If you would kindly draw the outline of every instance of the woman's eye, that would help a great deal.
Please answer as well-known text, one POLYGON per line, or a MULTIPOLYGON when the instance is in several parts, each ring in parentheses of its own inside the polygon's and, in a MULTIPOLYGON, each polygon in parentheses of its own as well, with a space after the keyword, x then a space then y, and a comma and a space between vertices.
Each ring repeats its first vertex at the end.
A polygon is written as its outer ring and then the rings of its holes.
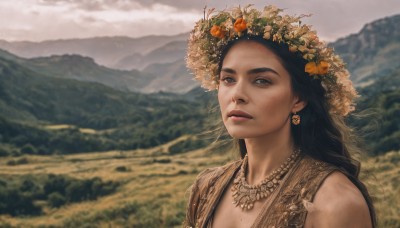
POLYGON ((258 78, 260 79, 256 79, 255 82, 255 84, 264 85, 270 84, 270 81, 266 79, 258 78))
POLYGON ((224 77, 220 80, 227 84, 233 83, 234 81, 234 79, 230 77, 224 77))

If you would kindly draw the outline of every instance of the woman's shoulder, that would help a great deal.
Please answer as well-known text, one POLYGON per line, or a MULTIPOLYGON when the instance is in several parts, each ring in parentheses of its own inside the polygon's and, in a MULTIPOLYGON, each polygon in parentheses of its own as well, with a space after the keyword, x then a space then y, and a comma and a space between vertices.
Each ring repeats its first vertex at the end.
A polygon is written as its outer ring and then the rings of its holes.
POLYGON ((213 189, 221 187, 223 182, 227 180, 230 176, 234 174, 235 170, 240 166, 241 160, 229 163, 223 166, 208 168, 202 171, 197 177, 195 181, 189 189, 190 193, 186 214, 186 218, 184 222, 184 227, 195 227, 198 219, 205 216, 204 210, 204 206, 207 200, 210 193, 213 189))
POLYGON ((362 194, 356 186, 348 179, 346 175, 339 171, 334 171, 327 176, 316 193, 315 197, 312 204, 308 205, 308 211, 309 211, 307 219, 306 227, 371 227, 371 222, 368 206, 362 194))
POLYGON ((226 174, 228 174, 234 171, 240 166, 241 162, 241 159, 237 161, 231 162, 222 166, 208 168, 199 173, 195 181, 195 185, 201 186, 206 184, 208 185, 220 178, 222 176, 226 174))

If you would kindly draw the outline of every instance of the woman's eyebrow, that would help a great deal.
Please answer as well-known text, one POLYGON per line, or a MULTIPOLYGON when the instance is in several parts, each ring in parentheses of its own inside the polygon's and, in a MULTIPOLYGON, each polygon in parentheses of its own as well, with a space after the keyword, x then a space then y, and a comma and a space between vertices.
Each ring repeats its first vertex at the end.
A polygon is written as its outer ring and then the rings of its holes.
POLYGON ((230 68, 222 68, 221 71, 222 72, 234 74, 236 74, 236 71, 230 68))
MULTIPOLYGON (((254 74, 267 72, 271 72, 279 76, 280 76, 276 71, 270 68, 264 67, 260 68, 255 68, 248 71, 247 70, 247 74, 254 74)), ((233 74, 236 74, 236 71, 234 69, 228 68, 222 68, 221 71, 222 72, 233 74)))
POLYGON ((248 71, 247 74, 254 74, 267 72, 271 72, 279 76, 280 76, 276 71, 270 68, 264 67, 260 68, 255 68, 248 71))

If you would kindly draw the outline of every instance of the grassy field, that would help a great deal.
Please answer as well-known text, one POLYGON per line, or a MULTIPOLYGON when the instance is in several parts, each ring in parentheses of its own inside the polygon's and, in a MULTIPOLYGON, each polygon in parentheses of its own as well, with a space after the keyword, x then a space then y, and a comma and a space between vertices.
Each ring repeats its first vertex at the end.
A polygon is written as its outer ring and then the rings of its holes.
POLYGON ((385 228, 390 227, 396 228, 400 227, 400 155, 400 151, 393 151, 377 157, 367 159, 363 163, 363 168, 362 179, 364 179, 374 200, 378 219, 379 227, 385 228))
MULTIPOLYGON (((27 164, 10 166, 6 163, 15 158, 5 158, 0 163, 0 176, 17 176, 51 174, 66 175, 80 179, 99 177, 103 180, 117 181, 121 183, 116 193, 94 200, 68 204, 59 208, 51 208, 43 202, 36 202, 44 206, 44 214, 37 216, 13 217, 4 215, 0 216, 0 226, 23 227, 180 227, 184 214, 184 210, 188 196, 187 189, 200 171, 206 168, 224 164, 234 159, 234 154, 215 154, 203 149, 175 155, 168 155, 168 147, 187 137, 182 138, 156 148, 143 150, 123 151, 114 151, 99 153, 91 153, 63 156, 59 155, 47 156, 26 156, 27 164)), ((368 159, 363 162, 366 171, 363 175, 374 195, 381 227, 400 227, 400 177, 400 169, 397 165, 400 160, 400 152, 392 152, 382 156, 368 159)))
POLYGON ((46 207, 44 215, 28 217, 22 217, 0 216, 0 223, 7 224, 12 226, 29 227, 63 226, 72 227, 95 227, 124 226, 128 224, 133 224, 139 227, 162 227, 179 226, 183 219, 186 200, 188 196, 187 189, 199 172, 207 167, 220 165, 229 161, 229 156, 219 154, 211 156, 204 150, 199 150, 172 156, 167 153, 169 146, 180 140, 185 140, 184 137, 159 147, 145 150, 123 151, 114 151, 99 153, 92 153, 63 156, 56 155, 52 156, 26 156, 27 164, 11 166, 5 165, 11 160, 17 158, 8 158, 1 161, 0 166, 0 176, 13 176, 53 174, 69 176, 80 179, 86 179, 98 177, 105 181, 109 180, 123 183, 118 189, 117 193, 108 196, 102 197, 95 201, 70 204, 57 209, 46 207))

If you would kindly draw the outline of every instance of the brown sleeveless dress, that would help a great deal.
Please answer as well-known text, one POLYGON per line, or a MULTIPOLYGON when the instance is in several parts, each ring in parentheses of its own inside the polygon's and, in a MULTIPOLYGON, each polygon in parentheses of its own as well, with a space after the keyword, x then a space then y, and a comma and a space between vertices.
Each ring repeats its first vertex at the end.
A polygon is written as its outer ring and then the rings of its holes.
MULTIPOLYGON (((302 156, 290 171, 286 175, 282 183, 267 200, 263 206, 260 213, 251 227, 265 227, 269 228, 294 227, 303 227, 307 214, 306 204, 313 202, 314 197, 319 188, 327 176, 338 168, 323 162, 318 161, 307 156, 302 156)), ((240 167, 242 161, 240 160, 221 167, 211 168, 205 170, 199 174, 195 182, 192 186, 186 214, 186 218, 184 222, 184 227, 201 228, 207 228, 211 227, 214 212, 221 198, 224 191, 236 174, 240 167)))

